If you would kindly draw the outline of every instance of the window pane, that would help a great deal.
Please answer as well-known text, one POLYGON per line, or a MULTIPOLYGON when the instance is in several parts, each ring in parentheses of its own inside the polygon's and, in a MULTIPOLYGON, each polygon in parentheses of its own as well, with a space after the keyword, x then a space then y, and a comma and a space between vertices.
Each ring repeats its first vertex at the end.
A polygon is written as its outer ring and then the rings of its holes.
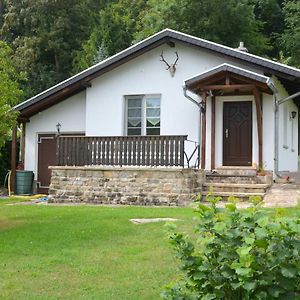
POLYGON ((142 98, 127 98, 127 134, 130 135, 141 135, 142 131, 142 98))
POLYGON ((146 134, 149 135, 160 135, 160 100, 161 99, 153 97, 155 98, 147 98, 146 101, 146 134))
POLYGON ((133 99, 128 99, 128 107, 130 108, 134 107, 135 108, 140 108, 142 105, 142 99, 135 98, 133 99))
POLYGON ((127 126, 129 127, 127 128, 134 127, 141 127, 141 120, 139 119, 129 119, 128 122, 127 126))
POLYGON ((141 128, 137 128, 131 129, 133 128, 128 128, 128 135, 141 135, 141 128))
POLYGON ((160 108, 147 108, 146 113, 147 117, 159 117, 160 115, 160 108))
POLYGON ((160 135, 160 128, 147 128, 146 133, 148 135, 160 135))
POLYGON ((146 107, 160 107, 160 99, 158 98, 147 98, 146 103, 146 107))
POLYGON ((147 119, 147 125, 145 126, 150 127, 160 127, 160 119, 158 118, 150 118, 152 119, 147 119))
POLYGON ((137 117, 141 118, 141 109, 139 108, 131 108, 129 109, 128 110, 128 117, 131 118, 129 117, 133 117, 137 118, 137 117))

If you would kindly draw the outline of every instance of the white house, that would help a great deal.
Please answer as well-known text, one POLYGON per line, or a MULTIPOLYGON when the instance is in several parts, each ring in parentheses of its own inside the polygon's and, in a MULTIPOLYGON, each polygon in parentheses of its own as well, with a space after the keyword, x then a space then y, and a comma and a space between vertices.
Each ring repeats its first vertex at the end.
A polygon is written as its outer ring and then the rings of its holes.
POLYGON ((276 174, 281 171, 298 171, 298 110, 297 101, 300 101, 300 70, 236 49, 231 48, 169 29, 166 29, 154 35, 70 78, 14 107, 20 112, 19 121, 24 127, 23 157, 25 169, 34 171, 36 180, 41 190, 48 187, 50 182, 49 165, 63 164, 76 165, 152 165, 185 167, 194 166, 207 170, 213 170, 225 166, 263 168, 276 174), (139 142, 138 136, 151 136, 156 142, 150 145, 147 153, 147 142, 139 142), (56 140, 58 123, 60 126, 60 138, 64 139, 58 150, 56 140), (88 137, 100 137, 86 148, 88 137), (168 138, 172 141, 167 148, 161 141, 168 138), (132 154, 125 158, 123 146, 132 154), (150 156, 149 161, 141 155, 143 151, 150 156), (181 148, 180 139, 184 140, 184 148, 181 148), (126 139, 135 142, 128 145, 126 139), (71 146, 77 144, 76 150, 71 146), (89 157, 88 150, 93 157, 89 157))

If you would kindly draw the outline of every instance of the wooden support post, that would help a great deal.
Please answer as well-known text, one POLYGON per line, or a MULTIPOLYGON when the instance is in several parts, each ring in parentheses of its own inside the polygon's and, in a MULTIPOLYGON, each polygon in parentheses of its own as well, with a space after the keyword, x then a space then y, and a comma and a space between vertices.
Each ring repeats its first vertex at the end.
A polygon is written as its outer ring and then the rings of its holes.
POLYGON ((202 101, 204 104, 204 108, 201 113, 202 113, 202 131, 201 135, 202 139, 201 144, 201 169, 205 169, 206 153, 206 102, 207 96, 205 91, 203 94, 202 92, 202 101))
POLYGON ((25 145, 26 129, 26 124, 24 121, 22 124, 22 129, 21 146, 21 163, 24 170, 25 162, 25 145))
POLYGON ((211 170, 215 169, 215 97, 214 94, 211 98, 212 103, 211 104, 211 170))
POLYGON ((12 194, 14 194, 16 189, 16 174, 17 160, 16 162, 17 154, 17 125, 13 128, 12 132, 12 136, 11 155, 11 170, 10 185, 10 189, 12 194))
POLYGON ((263 123, 262 125, 263 120, 262 115, 262 96, 260 92, 259 92, 257 88, 256 87, 253 91, 254 96, 255 100, 256 108, 257 121, 258 139, 258 152, 259 164, 259 168, 263 168, 263 136, 262 129, 263 123))

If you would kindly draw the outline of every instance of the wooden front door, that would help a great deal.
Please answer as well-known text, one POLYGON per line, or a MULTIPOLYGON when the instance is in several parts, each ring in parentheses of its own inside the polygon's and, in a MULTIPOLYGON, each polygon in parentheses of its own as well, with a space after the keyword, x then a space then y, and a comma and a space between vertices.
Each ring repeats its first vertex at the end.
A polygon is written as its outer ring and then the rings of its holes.
POLYGON ((252 101, 244 101, 242 102, 224 102, 223 111, 223 166, 252 166, 252 101))
POLYGON ((54 134, 40 134, 38 137, 38 162, 37 179, 37 183, 38 193, 42 193, 47 195, 51 179, 51 171, 47 167, 56 165, 56 139, 54 134))

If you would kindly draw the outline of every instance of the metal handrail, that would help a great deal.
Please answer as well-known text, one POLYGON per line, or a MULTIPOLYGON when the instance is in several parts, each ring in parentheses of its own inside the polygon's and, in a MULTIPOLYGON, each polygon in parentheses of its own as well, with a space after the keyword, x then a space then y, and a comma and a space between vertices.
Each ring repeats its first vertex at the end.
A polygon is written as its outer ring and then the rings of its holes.
POLYGON ((190 161, 191 161, 195 154, 196 153, 197 153, 197 157, 195 163, 194 168, 199 168, 199 164, 200 160, 199 158, 200 152, 200 146, 198 142, 191 140, 186 140, 186 142, 191 142, 195 144, 195 148, 189 158, 187 154, 185 150, 184 153, 187 163, 189 169, 191 167, 190 165, 190 161))

